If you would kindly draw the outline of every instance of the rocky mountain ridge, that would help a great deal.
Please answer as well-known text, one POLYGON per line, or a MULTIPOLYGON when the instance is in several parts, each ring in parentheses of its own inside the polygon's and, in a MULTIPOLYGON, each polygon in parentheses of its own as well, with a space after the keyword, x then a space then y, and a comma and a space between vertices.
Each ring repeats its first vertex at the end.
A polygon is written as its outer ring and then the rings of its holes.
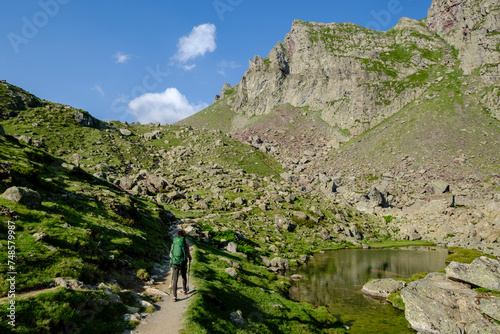
POLYGON ((345 201, 360 211, 396 218, 394 228, 402 227, 402 237, 417 238, 470 247, 497 248, 500 211, 499 204, 500 140, 500 101, 498 69, 500 65, 499 7, 495 1, 436 1, 430 7, 428 18, 420 21, 402 18, 395 27, 386 32, 377 32, 351 24, 328 24, 294 21, 290 32, 264 58, 256 56, 238 85, 232 87, 226 84, 212 106, 178 123, 199 128, 218 129, 271 155, 281 163, 288 173, 282 177, 285 181, 315 189, 340 201, 345 201), (375 188, 384 198, 384 204, 372 205, 369 198, 375 188), (435 184, 447 184, 441 191, 435 190, 435 184))

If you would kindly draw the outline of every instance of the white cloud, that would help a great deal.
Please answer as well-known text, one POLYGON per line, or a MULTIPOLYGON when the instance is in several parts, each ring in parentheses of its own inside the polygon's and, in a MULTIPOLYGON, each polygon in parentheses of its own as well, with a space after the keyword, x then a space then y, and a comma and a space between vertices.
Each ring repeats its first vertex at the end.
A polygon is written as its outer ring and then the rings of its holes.
POLYGON ((126 63, 130 60, 131 56, 123 53, 122 52, 118 52, 112 56, 116 59, 116 63, 118 63, 122 64, 126 63))
POLYGON ((147 93, 131 101, 128 105, 128 113, 135 116, 140 123, 159 122, 172 124, 193 114, 207 107, 207 103, 201 102, 196 105, 189 102, 186 97, 175 88, 167 88, 164 92, 158 93, 147 93))
POLYGON ((184 70, 189 71, 195 68, 196 66, 196 64, 193 64, 189 65, 185 65, 183 66, 184 70))
POLYGON ((222 60, 218 65, 220 69, 217 71, 220 75, 225 76, 226 76, 226 69, 235 69, 240 67, 242 66, 238 64, 234 61, 232 61, 222 60))
POLYGON ((105 96, 105 93, 101 86, 102 85, 97 84, 91 89, 97 91, 101 96, 105 96))
POLYGON ((203 56, 208 52, 213 52, 216 48, 215 37, 216 27, 212 24, 208 23, 194 27, 189 35, 180 37, 178 44, 178 50, 174 57, 176 59, 182 63, 184 63, 199 56, 203 56))

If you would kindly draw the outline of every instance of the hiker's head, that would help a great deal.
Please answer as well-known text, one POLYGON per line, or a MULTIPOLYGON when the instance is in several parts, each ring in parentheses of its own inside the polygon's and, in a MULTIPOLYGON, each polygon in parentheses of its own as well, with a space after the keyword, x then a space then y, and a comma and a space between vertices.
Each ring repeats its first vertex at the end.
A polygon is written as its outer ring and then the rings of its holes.
POLYGON ((180 230, 177 232, 177 236, 182 237, 186 237, 186 232, 184 230, 180 230))

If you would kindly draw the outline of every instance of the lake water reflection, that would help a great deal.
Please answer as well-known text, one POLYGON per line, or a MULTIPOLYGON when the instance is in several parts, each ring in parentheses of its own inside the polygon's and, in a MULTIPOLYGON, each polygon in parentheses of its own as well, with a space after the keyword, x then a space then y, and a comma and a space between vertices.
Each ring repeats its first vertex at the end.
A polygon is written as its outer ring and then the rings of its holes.
POLYGON ((350 323, 352 328, 351 333, 412 333, 407 328, 407 324, 404 318, 404 313, 396 310, 389 305, 380 305, 380 302, 365 297, 360 291, 363 285, 372 278, 407 278, 419 272, 429 272, 442 270, 446 267, 445 260, 448 254, 447 249, 443 248, 421 247, 407 247, 409 248, 364 250, 358 249, 338 250, 315 255, 307 265, 302 266, 292 274, 301 274, 305 278, 294 284, 290 291, 290 295, 294 299, 311 303, 315 305, 329 305, 332 312, 345 323, 350 323), (387 324, 387 328, 381 328, 379 324, 373 323, 378 321, 387 324), (367 319, 373 326, 373 331, 367 329, 367 319), (393 317, 394 323, 390 322, 393 317))

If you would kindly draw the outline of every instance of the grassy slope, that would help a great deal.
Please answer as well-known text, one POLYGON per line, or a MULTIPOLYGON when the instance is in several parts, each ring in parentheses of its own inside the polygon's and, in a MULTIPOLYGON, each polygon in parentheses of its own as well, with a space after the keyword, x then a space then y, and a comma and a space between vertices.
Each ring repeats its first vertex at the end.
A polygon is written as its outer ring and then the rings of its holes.
POLYGON ((199 112, 191 116, 176 123, 178 125, 192 126, 199 129, 205 128, 210 129, 216 129, 226 133, 230 132, 233 120, 236 115, 236 113, 232 111, 232 107, 228 104, 228 100, 232 98, 232 93, 227 96, 199 112))
MULTIPOLYGON (((0 185, 0 193, 10 185, 27 186, 39 192, 43 196, 42 208, 35 210, 0 198, 0 206, 15 211, 16 237, 16 293, 21 294, 26 291, 47 287, 55 277, 76 278, 90 285, 110 279, 110 274, 123 286, 130 286, 136 271, 142 268, 150 270, 169 243, 166 231, 168 220, 156 204, 128 196, 111 185, 90 175, 79 169, 71 171, 60 166, 60 160, 38 149, 19 144, 16 139, 0 137, 0 162, 4 170, 9 170, 11 180, 3 178, 0 185), (41 242, 35 242, 33 234, 43 231, 47 235, 41 242)), ((54 332, 68 321, 74 319, 81 326, 83 318, 70 305, 89 303, 103 298, 96 292, 65 292, 59 291, 18 301, 17 315, 19 320, 16 332, 27 333, 35 329, 54 332), (57 306, 60 300, 67 300, 69 306, 65 309, 57 306), (33 303, 39 305, 33 309, 33 303)), ((6 249, 7 221, 15 218, 0 215, 0 228, 2 249, 6 249)), ((114 315, 126 313, 125 307, 111 304, 110 309, 114 315)), ((113 323, 117 331, 128 326, 116 316, 113 323)), ((1 280, 0 295, 5 296, 8 290, 7 280, 1 280)), ((0 263, 7 264, 7 252, 0 252, 0 263)), ((110 314, 97 312, 96 318, 109 318, 110 314)), ((0 268, 3 277, 9 268, 5 265, 0 268)), ((101 332, 111 332, 104 325, 101 332)), ((5 304, 0 312, 4 318, 5 304)))
POLYGON ((199 244, 196 251, 192 269, 198 293, 194 296, 186 318, 186 326, 183 333, 300 333, 345 333, 343 326, 326 307, 315 307, 309 304, 291 301, 287 297, 287 291, 290 283, 287 278, 276 276, 263 268, 255 265, 239 256, 228 254, 204 244, 199 244), (225 268, 229 267, 226 262, 220 261, 219 257, 224 257, 238 263, 242 266, 238 280, 225 273, 225 268), (240 310, 247 321, 243 324, 236 324, 230 321, 230 313, 240 310))

